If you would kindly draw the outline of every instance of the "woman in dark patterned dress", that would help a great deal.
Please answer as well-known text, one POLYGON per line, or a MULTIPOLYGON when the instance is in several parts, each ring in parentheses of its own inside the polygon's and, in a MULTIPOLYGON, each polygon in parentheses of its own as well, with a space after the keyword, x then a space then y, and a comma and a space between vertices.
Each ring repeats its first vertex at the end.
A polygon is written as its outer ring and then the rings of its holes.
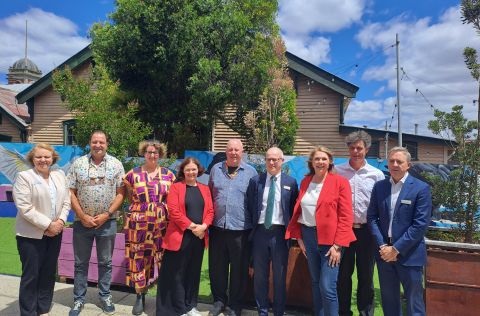
POLYGON ((162 248, 162 239, 165 233, 167 217, 166 197, 175 178, 174 174, 166 168, 158 166, 158 160, 166 155, 166 146, 153 139, 152 141, 144 141, 139 144, 139 154, 145 156, 145 161, 142 166, 133 168, 125 175, 124 182, 127 189, 130 205, 125 224, 126 230, 125 240, 126 256, 128 263, 126 274, 126 285, 136 288, 137 298, 132 310, 132 315, 139 315, 143 313, 145 302, 145 295, 149 286, 154 284, 156 278, 155 267, 159 265, 163 253, 162 248))

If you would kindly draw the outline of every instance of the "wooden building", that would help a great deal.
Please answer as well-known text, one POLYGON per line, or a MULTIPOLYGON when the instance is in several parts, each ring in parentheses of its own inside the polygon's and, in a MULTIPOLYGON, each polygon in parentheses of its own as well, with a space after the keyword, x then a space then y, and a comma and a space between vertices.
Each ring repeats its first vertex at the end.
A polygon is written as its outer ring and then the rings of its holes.
MULTIPOLYGON (((72 129, 74 122, 74 116, 65 106, 59 95, 53 91, 52 84, 52 79, 53 71, 51 71, 26 89, 21 92, 17 95, 18 102, 26 102, 30 116, 30 129, 29 142, 46 142, 55 145, 70 145, 74 144, 72 129)), ((91 72, 92 53, 90 47, 88 46, 60 65, 57 69, 62 69, 67 66, 71 69, 75 77, 87 77, 91 72)))
MULTIPOLYGON (((336 157, 347 157, 348 153, 344 140, 345 136, 353 130, 364 129, 372 135, 373 143, 368 156, 385 159, 385 149, 396 145, 396 133, 389 132, 388 146, 385 146, 386 131, 369 129, 344 125, 344 117, 351 99, 355 97, 358 87, 292 54, 287 52, 286 56, 288 61, 290 74, 294 82, 297 98, 297 113, 300 123, 296 138, 295 153, 301 155, 307 154, 314 145, 325 145, 334 151, 336 157)), ((71 145, 73 141, 71 129, 74 123, 73 116, 64 106, 59 96, 52 89, 52 71, 17 95, 18 103, 26 102, 30 114, 31 126, 30 141, 35 142, 45 141, 53 144, 71 145)), ((431 137, 407 134, 403 134, 404 143, 412 152, 414 160, 423 162, 440 163, 446 163, 449 149, 447 144, 443 140, 431 137)), ((92 55, 91 48, 88 46, 62 64, 57 68, 70 67, 75 76, 87 76, 91 73, 92 55)), ((215 122, 212 133, 211 146, 208 150, 215 151, 224 151, 227 140, 239 136, 221 122, 215 122)))

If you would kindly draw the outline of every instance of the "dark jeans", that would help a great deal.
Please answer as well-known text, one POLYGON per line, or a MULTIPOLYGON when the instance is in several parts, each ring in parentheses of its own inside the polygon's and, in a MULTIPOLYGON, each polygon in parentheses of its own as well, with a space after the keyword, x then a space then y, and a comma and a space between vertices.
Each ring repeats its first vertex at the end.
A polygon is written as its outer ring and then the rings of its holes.
POLYGON ((248 271, 250 252, 248 238, 250 230, 225 230, 220 228, 212 227, 210 230, 209 253, 209 271, 211 286, 211 290, 214 302, 219 302, 235 311, 240 311, 242 307, 248 276, 248 271), (230 291, 227 297, 227 289, 230 291))
POLYGON ((157 286, 156 309, 156 315, 161 316, 173 316, 185 314, 197 305, 202 262, 205 244, 204 240, 196 237, 190 230, 185 230, 183 237, 181 247, 178 251, 173 251, 165 250, 159 274, 157 286))
POLYGON ((375 244, 374 240, 367 226, 365 225, 360 228, 353 228, 357 240, 351 243, 349 247, 344 249, 341 261, 339 272, 337 288, 339 303, 339 315, 353 315, 351 309, 352 283, 352 275, 356 264, 357 276, 358 283, 356 296, 357 302, 357 308, 361 316, 374 316, 374 293, 373 278, 375 258, 374 259, 375 244))
POLYGON ((22 265, 22 274, 20 284, 19 295, 20 315, 27 316, 48 313, 51 307, 55 282, 55 277, 59 253, 61 245, 62 233, 54 237, 49 237, 45 236, 41 239, 36 239, 17 236, 17 247, 22 265))

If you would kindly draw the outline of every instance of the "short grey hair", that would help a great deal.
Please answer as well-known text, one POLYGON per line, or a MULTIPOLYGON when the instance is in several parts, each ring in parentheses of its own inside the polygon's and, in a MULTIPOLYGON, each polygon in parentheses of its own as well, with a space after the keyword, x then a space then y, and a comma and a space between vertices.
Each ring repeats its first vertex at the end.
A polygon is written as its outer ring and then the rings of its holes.
POLYGON ((408 163, 412 162, 411 161, 411 155, 406 147, 397 146, 392 148, 391 148, 388 153, 388 158, 394 153, 399 152, 403 152, 406 157, 408 163))
POLYGON ((362 130, 358 130, 349 134, 349 135, 345 137, 345 142, 347 146, 349 146, 354 143, 358 141, 362 141, 367 149, 371 147, 371 136, 366 132, 362 130))
POLYGON ((282 150, 278 147, 277 146, 273 146, 269 148, 265 154, 265 156, 268 152, 269 151, 274 151, 278 153, 279 155, 280 153, 280 158, 284 159, 284 154, 282 150))

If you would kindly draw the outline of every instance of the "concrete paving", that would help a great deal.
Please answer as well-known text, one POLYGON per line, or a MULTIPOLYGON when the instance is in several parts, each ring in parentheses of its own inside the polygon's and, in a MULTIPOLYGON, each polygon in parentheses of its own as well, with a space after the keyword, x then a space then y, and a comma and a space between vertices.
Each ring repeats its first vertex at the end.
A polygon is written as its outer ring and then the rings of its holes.
MULTIPOLYGON (((20 315, 18 301, 20 278, 16 276, 0 275, 0 316, 16 316, 20 315)), ((67 316, 73 302, 73 285, 71 284, 57 282, 55 285, 53 304, 49 316, 67 316)), ((135 301, 136 295, 132 293, 114 290, 112 294, 116 310, 115 315, 131 315, 132 307, 135 301)), ((86 296, 86 303, 81 315, 84 316, 93 316, 106 315, 101 310, 98 299, 98 290, 94 287, 89 287, 86 296)), ((147 296, 145 310, 142 315, 155 315, 155 297, 151 296, 147 296)), ((201 314, 206 316, 211 308, 211 304, 199 304, 197 307, 201 314)), ((252 309, 244 309, 241 316, 253 316, 258 314, 252 309)), ((303 312, 291 311, 285 315, 299 316, 304 315, 308 315, 303 312)))

